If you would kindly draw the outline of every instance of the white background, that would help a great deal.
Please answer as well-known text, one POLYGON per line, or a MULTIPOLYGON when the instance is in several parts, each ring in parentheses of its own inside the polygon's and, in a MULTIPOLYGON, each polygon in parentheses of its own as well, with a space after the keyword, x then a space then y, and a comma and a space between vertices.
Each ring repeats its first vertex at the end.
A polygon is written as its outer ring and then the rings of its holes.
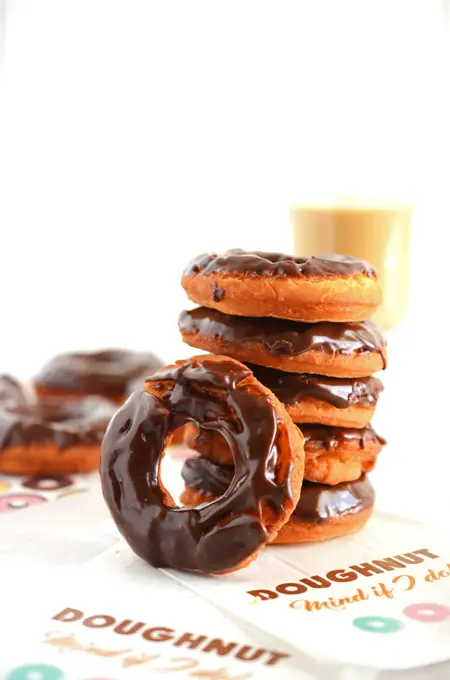
POLYGON ((448 148, 448 102, 444 100, 450 71, 446 69, 440 3, 433 0, 310 0, 255 0, 147 0, 8 0, 4 65, 2 73, 0 219, 2 256, 0 270, 2 334, 1 369, 27 375, 58 350, 119 344, 157 350, 170 360, 187 353, 177 339, 176 318, 185 301, 178 280, 184 264, 193 254, 213 248, 236 247, 291 249, 288 215, 288 203, 347 194, 362 194, 411 200, 416 210, 412 312, 420 319, 436 298, 435 277, 440 276, 447 219, 442 213, 449 176, 440 168, 448 148))

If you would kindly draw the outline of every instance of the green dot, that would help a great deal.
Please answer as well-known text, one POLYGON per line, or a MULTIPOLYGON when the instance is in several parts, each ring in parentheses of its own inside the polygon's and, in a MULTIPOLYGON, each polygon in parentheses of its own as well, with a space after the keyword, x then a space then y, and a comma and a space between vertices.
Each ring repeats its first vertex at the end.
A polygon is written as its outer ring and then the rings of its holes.
POLYGON ((64 674, 60 669, 55 666, 51 665, 31 664, 33 665, 26 665, 15 668, 6 676, 6 680, 63 680, 64 674))
POLYGON ((359 617, 353 620, 353 625, 363 631, 383 634, 397 632, 403 628, 402 622, 394 618, 377 616, 367 616, 365 617, 359 617))

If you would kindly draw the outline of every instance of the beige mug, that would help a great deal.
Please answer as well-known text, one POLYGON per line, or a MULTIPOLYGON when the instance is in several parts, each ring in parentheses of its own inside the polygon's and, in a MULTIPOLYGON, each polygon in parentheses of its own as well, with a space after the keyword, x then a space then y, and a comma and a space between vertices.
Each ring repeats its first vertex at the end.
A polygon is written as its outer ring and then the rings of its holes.
POLYGON ((407 308, 409 284, 409 258, 412 212, 410 207, 405 205, 373 204, 350 204, 326 206, 293 206, 290 211, 292 225, 295 256, 304 256, 333 253, 353 256, 367 261, 375 267, 382 287, 383 301, 373 319, 385 330, 389 330, 400 322, 407 308))

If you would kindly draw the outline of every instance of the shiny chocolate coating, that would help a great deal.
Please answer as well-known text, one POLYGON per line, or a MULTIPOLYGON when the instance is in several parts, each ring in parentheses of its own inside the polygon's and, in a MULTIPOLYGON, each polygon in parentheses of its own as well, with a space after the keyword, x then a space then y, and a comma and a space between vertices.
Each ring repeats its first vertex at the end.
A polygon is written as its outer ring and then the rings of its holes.
POLYGON ((210 253, 204 253, 194 258, 186 267, 183 276, 190 276, 198 275, 205 276, 212 274, 238 274, 253 277, 259 276, 272 277, 303 277, 313 279, 360 275, 376 278, 376 273, 373 267, 364 261, 345 255, 330 254, 308 257, 294 257, 286 254, 256 251, 246 251, 239 249, 231 249, 222 254, 210 253))
POLYGON ((362 428, 349 428, 330 426, 315 424, 300 424, 299 428, 303 434, 305 451, 311 452, 324 449, 328 451, 332 451, 342 445, 357 441, 360 449, 364 450, 369 442, 384 445, 386 444, 386 440, 377 434, 370 424, 362 428))
POLYGON ((141 352, 119 349, 108 349, 99 351, 74 353, 60 355, 51 360, 38 374, 33 381, 38 388, 94 395, 104 395, 112 399, 119 399, 129 393, 129 383, 140 377, 143 385, 145 378, 165 363, 155 354, 148 352, 141 352))
MULTIPOLYGON (((374 490, 368 479, 363 475, 358 481, 346 482, 333 486, 304 481, 300 499, 291 517, 291 521, 319 524, 323 524, 330 520, 352 514, 356 514, 372 507, 375 499, 374 490)), ((233 466, 220 465, 201 457, 196 456, 186 461, 182 469, 182 475, 187 488, 195 490, 202 494, 209 495, 215 497, 226 493, 233 477, 233 466)))
POLYGON ((306 398, 313 398, 330 404, 339 409, 345 409, 355 405, 367 407, 374 407, 383 388, 381 381, 373 376, 365 378, 337 378, 312 374, 297 374, 251 364, 247 364, 256 378, 273 392, 282 403, 292 405, 306 398))
POLYGON ((268 503, 277 520, 286 521, 293 506, 291 487, 294 470, 291 462, 282 461, 281 448, 288 446, 286 425, 279 421, 276 410, 256 386, 248 383, 251 372, 240 363, 227 359, 213 361, 207 356, 194 358, 160 370, 149 379, 147 387, 157 391, 158 397, 146 391, 136 391, 113 418, 104 439, 101 460, 101 479, 104 498, 119 529, 136 554, 154 566, 165 566, 206 573, 221 573, 235 568, 261 548, 268 541, 269 533, 262 520, 263 506, 268 503), (168 436, 190 421, 223 435, 233 453, 235 466, 227 492, 213 503, 192 509, 173 506, 170 497, 160 481, 160 462, 168 436))
POLYGON ((333 519, 359 513, 372 508, 375 501, 375 492, 369 480, 364 475, 357 480, 350 482, 345 482, 332 486, 310 482, 304 483, 300 500, 293 514, 295 520, 309 523, 322 524, 333 519))
POLYGON ((100 445, 108 423, 116 409, 112 402, 98 397, 90 397, 80 400, 73 401, 48 398, 38 398, 32 401, 29 396, 22 391, 18 398, 0 402, 0 451, 10 447, 32 447, 38 445, 45 445, 54 444, 61 450, 75 446, 100 445))
POLYGON ((193 310, 181 312, 178 322, 181 333, 197 333, 202 336, 237 344, 251 342, 261 343, 267 351, 274 355, 300 355, 311 350, 321 351, 343 355, 378 352, 382 357, 384 366, 386 368, 386 343, 381 332, 372 321, 340 323, 327 322, 309 323, 271 318, 245 317, 230 315, 204 307, 199 307, 193 310))

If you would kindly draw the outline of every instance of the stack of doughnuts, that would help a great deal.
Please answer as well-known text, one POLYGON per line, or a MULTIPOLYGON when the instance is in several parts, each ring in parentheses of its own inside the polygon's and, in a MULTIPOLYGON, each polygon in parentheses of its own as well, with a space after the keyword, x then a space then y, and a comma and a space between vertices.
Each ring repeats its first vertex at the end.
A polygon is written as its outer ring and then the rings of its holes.
MULTIPOLYGON (((365 262, 347 256, 333 255, 298 259, 284 254, 231 250, 221 254, 200 255, 188 265, 182 276, 182 285, 190 299, 201 306, 181 313, 178 325, 184 341, 193 347, 244 362, 258 381, 274 394, 303 435, 305 454, 304 479, 300 499, 291 517, 274 538, 274 542, 300 542, 321 540, 349 533, 363 526, 373 510, 374 490, 365 475, 373 469, 384 442, 370 425, 383 385, 373 374, 386 367, 386 345, 381 332, 370 319, 382 299, 375 270, 365 262)), ((190 425, 185 431, 187 445, 199 454, 186 461, 182 472, 185 483, 182 499, 185 505, 196 505, 222 496, 230 486, 235 470, 229 443, 213 429, 190 425)))

